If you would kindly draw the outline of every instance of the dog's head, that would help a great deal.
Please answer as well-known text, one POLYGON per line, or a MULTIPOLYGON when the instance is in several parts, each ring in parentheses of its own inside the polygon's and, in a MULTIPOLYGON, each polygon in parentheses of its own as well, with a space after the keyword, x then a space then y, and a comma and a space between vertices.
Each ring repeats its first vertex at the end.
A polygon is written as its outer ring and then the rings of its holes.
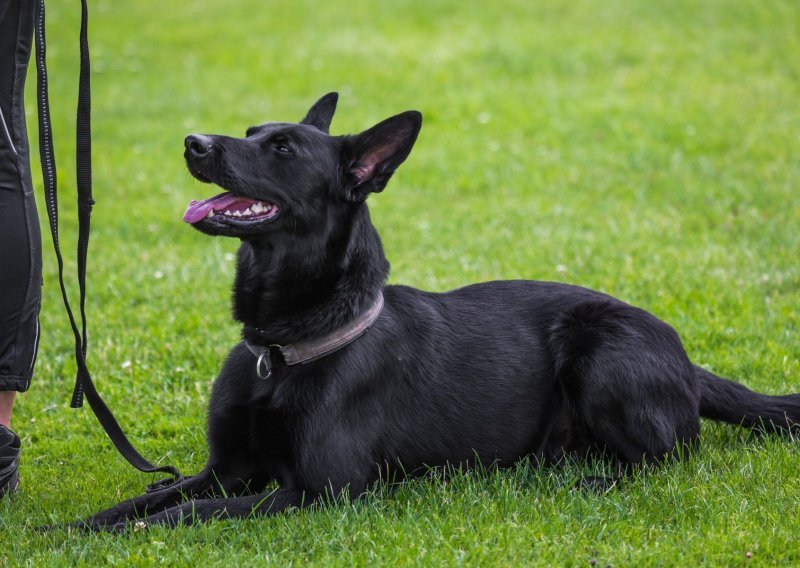
POLYGON ((337 93, 329 93, 314 104, 300 123, 269 123, 249 128, 244 138, 215 135, 191 135, 186 138, 184 154, 189 171, 200 181, 219 185, 225 192, 209 199, 190 202, 183 219, 205 233, 251 239, 268 238, 275 233, 309 231, 329 225, 335 216, 352 209, 353 204, 362 203, 370 193, 381 191, 397 168, 409 154, 421 127, 421 114, 416 111, 408 111, 390 118, 357 135, 329 136, 329 129, 338 98, 337 93))

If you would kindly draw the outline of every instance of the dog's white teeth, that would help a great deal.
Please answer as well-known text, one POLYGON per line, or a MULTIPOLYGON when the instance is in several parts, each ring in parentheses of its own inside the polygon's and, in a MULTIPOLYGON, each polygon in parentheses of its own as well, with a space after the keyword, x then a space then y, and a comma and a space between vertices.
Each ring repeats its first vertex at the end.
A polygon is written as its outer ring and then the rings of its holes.
POLYGON ((266 210, 266 209, 261 202, 256 202, 255 204, 251 206, 252 212, 255 214, 259 214, 264 211, 266 210))
POLYGON ((254 213, 253 212, 249 206, 242 214, 244 216, 250 216, 254 213))
POLYGON ((207 218, 209 218, 213 217, 214 213, 214 211, 212 208, 208 213, 207 218))
POLYGON ((236 210, 233 214, 234 217, 241 217, 244 215, 241 212, 237 211, 236 210))
POLYGON ((230 210, 226 210, 224 213, 224 215, 228 216, 232 216, 232 214, 230 210))

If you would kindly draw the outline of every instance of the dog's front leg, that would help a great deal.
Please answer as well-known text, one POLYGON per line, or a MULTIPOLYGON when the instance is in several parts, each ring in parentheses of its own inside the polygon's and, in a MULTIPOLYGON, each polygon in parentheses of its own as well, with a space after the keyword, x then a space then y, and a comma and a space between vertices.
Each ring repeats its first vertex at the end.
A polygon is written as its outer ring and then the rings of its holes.
MULTIPOLYGON (((251 516, 270 516, 292 508, 305 508, 320 500, 325 501, 346 495, 353 499, 358 498, 366 491, 367 479, 359 477, 352 480, 320 479, 311 486, 318 488, 305 490, 285 487, 270 492, 253 495, 216 499, 195 499, 143 519, 140 528, 153 524, 159 524, 173 527, 181 525, 186 526, 213 519, 239 519, 251 516)), ((108 529, 116 532, 130 527, 130 524, 121 523, 108 529)))
POLYGON ((192 498, 209 496, 219 489, 218 478, 211 469, 207 468, 196 475, 182 480, 176 484, 122 502, 106 510, 97 513, 71 526, 78 528, 88 528, 94 530, 100 530, 138 518, 142 518, 157 511, 174 507, 192 498))
POLYGON ((122 521, 114 525, 99 527, 103 530, 118 532, 129 529, 143 528, 150 525, 160 525, 173 527, 182 525, 187 526, 197 522, 203 522, 213 519, 237 519, 255 515, 273 515, 290 508, 302 508, 310 505, 317 500, 319 496, 310 495, 302 490, 290 489, 278 489, 269 493, 237 497, 214 499, 194 499, 147 517, 133 525, 129 522, 122 521))

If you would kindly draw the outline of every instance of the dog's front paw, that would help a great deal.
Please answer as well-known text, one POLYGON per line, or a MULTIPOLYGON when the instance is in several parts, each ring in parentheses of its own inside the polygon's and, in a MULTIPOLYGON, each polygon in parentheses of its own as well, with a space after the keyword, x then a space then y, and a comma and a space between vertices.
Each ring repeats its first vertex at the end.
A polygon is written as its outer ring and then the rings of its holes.
POLYGON ((149 525, 147 521, 143 520, 126 520, 113 523, 101 524, 102 523, 87 524, 82 524, 79 528, 77 523, 75 527, 84 531, 88 531, 98 533, 107 533, 118 534, 131 532, 136 533, 141 532, 147 529, 149 525))

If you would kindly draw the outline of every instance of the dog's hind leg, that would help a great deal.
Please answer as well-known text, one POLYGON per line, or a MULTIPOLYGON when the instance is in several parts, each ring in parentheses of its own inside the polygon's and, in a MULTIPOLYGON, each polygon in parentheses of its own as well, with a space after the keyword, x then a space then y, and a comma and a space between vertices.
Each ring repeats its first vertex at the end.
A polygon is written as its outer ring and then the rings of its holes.
POLYGON ((624 474, 641 465, 658 465, 668 458, 685 457, 699 437, 699 389, 694 370, 675 332, 668 326, 646 312, 618 302, 603 299, 577 305, 563 314, 551 329, 550 344, 556 368, 556 374, 569 401, 574 417, 597 448, 618 458, 624 474))

